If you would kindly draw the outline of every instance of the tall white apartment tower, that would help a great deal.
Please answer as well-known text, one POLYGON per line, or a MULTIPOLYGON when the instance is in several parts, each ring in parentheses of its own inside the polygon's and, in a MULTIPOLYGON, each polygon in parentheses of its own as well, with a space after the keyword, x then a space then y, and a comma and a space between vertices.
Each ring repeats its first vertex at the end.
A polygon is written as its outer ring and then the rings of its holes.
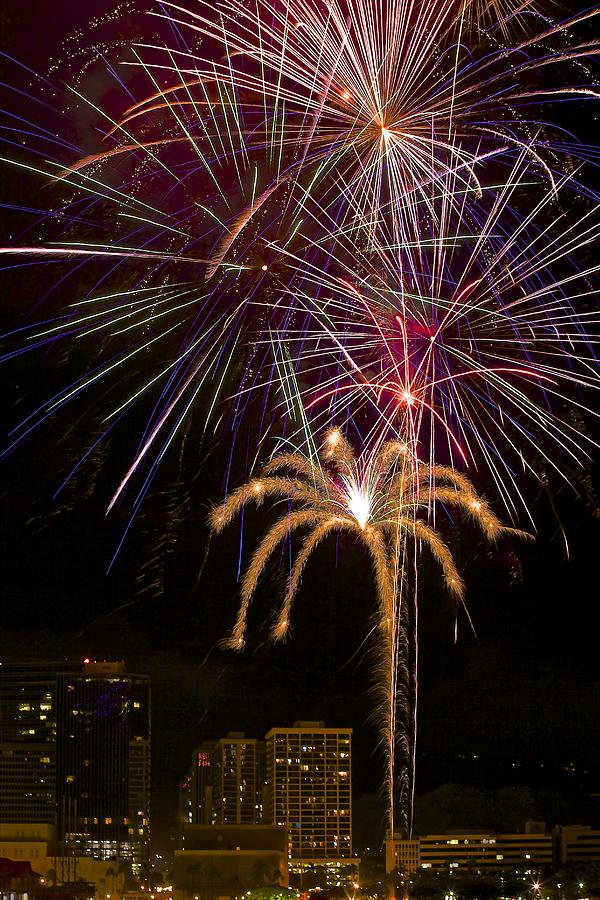
POLYGON ((305 871, 311 868, 324 866, 330 871, 329 883, 338 882, 340 877, 333 877, 335 871, 345 870, 358 862, 352 858, 351 743, 352 730, 348 728, 326 728, 323 722, 298 721, 291 727, 273 728, 266 734, 266 780, 264 802, 265 822, 286 826, 290 837, 290 871, 305 871))

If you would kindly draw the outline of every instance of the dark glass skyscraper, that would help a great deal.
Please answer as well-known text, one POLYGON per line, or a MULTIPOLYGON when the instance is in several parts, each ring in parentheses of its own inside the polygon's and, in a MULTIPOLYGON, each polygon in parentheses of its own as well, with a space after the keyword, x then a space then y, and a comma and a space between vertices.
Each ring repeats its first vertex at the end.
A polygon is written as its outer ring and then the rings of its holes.
POLYGON ((81 663, 27 664, 0 667, 0 823, 41 823, 54 825, 56 820, 56 750, 57 728, 57 681, 59 672, 81 672, 81 663))
POLYGON ((55 822, 60 854, 130 861, 135 875, 145 877, 148 859, 150 769, 150 677, 125 672, 123 663, 62 664, 50 665, 25 665, 0 668, 0 822, 55 822))

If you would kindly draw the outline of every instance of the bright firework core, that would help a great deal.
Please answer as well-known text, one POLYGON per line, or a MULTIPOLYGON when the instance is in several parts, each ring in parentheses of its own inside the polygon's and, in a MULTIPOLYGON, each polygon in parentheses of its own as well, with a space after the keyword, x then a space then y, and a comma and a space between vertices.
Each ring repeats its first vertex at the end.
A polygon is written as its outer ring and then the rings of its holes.
POLYGON ((348 487, 348 507, 354 517, 363 531, 371 514, 371 499, 368 493, 362 490, 360 486, 354 485, 348 487))
POLYGON ((337 447, 341 440, 341 434, 337 429, 333 429, 328 432, 326 439, 326 441, 330 449, 330 454, 337 447))

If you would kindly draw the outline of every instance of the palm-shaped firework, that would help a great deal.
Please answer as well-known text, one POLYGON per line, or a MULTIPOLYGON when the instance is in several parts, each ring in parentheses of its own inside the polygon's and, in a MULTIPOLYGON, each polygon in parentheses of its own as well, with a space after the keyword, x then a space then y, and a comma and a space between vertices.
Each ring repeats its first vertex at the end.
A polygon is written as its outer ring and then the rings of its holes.
MULTIPOLYGON (((241 584, 241 603, 235 625, 227 645, 239 650, 244 646, 248 611, 259 580, 274 552, 299 529, 306 533, 291 569, 287 591, 271 630, 273 640, 282 640, 289 632, 292 603, 300 587, 303 570, 316 547, 332 533, 347 532, 360 540, 372 560, 377 588, 377 620, 383 674, 378 681, 381 740, 388 756, 389 828, 393 830, 395 770, 396 712, 399 700, 407 716, 416 699, 407 696, 410 635, 406 628, 405 565, 408 541, 427 547, 441 568, 446 587, 457 603, 464 601, 464 586, 447 543, 429 523, 435 504, 462 511, 491 542, 506 534, 529 536, 502 524, 465 476, 446 466, 431 466, 413 458, 406 445, 399 441, 384 442, 373 453, 357 458, 352 447, 338 429, 330 429, 318 457, 311 458, 299 453, 279 453, 263 469, 261 474, 233 492, 226 501, 210 513, 211 530, 220 534, 247 505, 260 505, 269 498, 292 504, 268 530, 253 554, 241 584), (399 670, 404 688, 398 686, 399 670)), ((410 772, 411 740, 403 731, 405 766, 410 772)))

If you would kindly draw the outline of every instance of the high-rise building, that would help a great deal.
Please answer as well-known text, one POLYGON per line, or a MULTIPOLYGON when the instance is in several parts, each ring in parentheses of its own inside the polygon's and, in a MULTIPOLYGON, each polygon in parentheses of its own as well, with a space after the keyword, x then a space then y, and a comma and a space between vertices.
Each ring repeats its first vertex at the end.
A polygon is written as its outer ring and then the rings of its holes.
POLYGON ((257 820, 257 740, 246 738, 243 733, 231 732, 228 736, 216 742, 212 756, 213 814, 213 823, 218 824, 255 824, 257 820))
POLYGON ((25 824, 31 823, 52 825, 55 821, 56 797, 56 750, 54 745, 31 743, 24 744, 14 743, 0 743, 0 822, 5 823, 19 822, 25 824))
POLYGON ((211 825, 213 820, 213 760, 214 742, 204 742, 193 750, 191 768, 185 782, 187 797, 181 818, 182 824, 211 825))
POLYGON ((326 728, 322 722, 306 722, 298 721, 290 728, 274 728, 266 734, 266 784, 264 802, 264 821, 287 827, 290 838, 290 871, 306 872, 309 868, 324 867, 330 870, 329 884, 341 881, 334 872, 350 870, 357 861, 352 858, 351 741, 352 730, 348 728, 326 728))
POLYGON ((260 742, 239 732, 230 732, 226 737, 214 742, 204 742, 193 751, 190 772, 181 787, 182 822, 201 825, 220 824, 247 825, 260 823, 262 810, 260 783, 264 753, 260 742))
POLYGON ((150 686, 148 676, 125 673, 123 663, 63 664, 8 666, 0 667, 0 822, 44 822, 56 825, 58 852, 73 856, 129 860, 135 875, 145 876, 148 859, 150 767, 150 686))
POLYGON ((54 825, 56 816, 56 749, 57 727, 57 695, 58 673, 81 672, 81 663, 58 663, 13 665, 0 667, 0 823, 33 823, 54 825))

